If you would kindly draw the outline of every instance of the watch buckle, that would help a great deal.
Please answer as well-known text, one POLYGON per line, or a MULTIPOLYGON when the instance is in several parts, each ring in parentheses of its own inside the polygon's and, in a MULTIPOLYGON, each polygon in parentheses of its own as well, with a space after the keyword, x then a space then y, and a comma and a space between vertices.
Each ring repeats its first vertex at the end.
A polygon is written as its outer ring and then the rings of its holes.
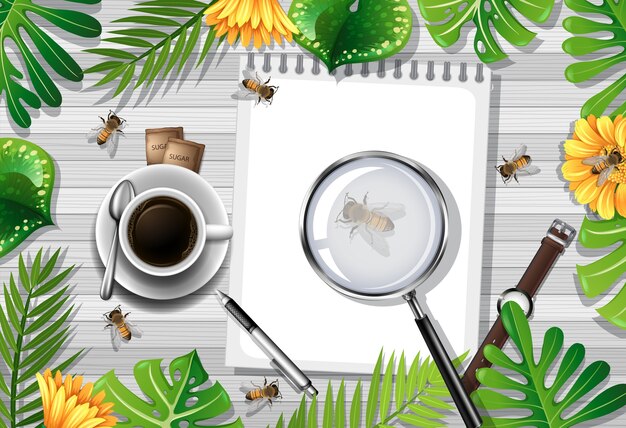
POLYGON ((576 234, 576 230, 571 226, 565 222, 557 218, 552 223, 550 227, 547 232, 546 236, 555 241, 563 245, 563 247, 567 247, 573 240, 576 234), (564 239, 555 235, 551 230, 556 229, 561 235, 565 235, 567 237, 564 239))

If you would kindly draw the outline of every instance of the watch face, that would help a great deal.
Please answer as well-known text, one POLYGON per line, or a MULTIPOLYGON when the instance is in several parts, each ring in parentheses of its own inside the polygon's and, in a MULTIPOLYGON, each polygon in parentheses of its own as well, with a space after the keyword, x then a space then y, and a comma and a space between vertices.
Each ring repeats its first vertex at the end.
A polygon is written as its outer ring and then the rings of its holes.
POLYGON ((499 299, 497 303, 497 308, 499 315, 502 307, 505 303, 512 301, 518 303, 528 318, 532 314, 533 306, 533 302, 529 295, 525 292, 516 288, 511 288, 506 290, 501 294, 499 299))

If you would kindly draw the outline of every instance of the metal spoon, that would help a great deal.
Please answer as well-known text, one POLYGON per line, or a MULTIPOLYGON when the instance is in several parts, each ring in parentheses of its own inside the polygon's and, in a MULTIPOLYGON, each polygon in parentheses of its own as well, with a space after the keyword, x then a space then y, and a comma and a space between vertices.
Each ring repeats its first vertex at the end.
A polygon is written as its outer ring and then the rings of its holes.
POLYGON ((119 241, 118 230, 118 223, 126 206, 130 203, 135 194, 132 184, 128 181, 124 179, 117 187, 112 194, 109 205, 109 211, 110 215, 115 221, 116 225, 103 279, 100 292, 100 297, 104 300, 110 299, 112 292, 115 273, 115 266, 119 241))

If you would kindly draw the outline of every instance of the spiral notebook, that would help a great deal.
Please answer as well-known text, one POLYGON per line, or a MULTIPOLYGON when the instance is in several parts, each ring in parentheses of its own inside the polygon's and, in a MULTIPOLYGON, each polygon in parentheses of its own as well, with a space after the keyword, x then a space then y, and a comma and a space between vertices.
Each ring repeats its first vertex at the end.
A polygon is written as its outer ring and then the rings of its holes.
MULTIPOLYGON (((442 179, 451 191, 460 213, 460 247, 452 268, 438 285, 420 297, 452 357, 478 346, 483 226, 487 164, 488 122, 491 72, 480 64, 455 63, 414 60, 403 62, 399 60, 343 66, 331 74, 316 60, 308 57, 266 54, 262 56, 251 54, 241 60, 241 70, 249 69, 279 88, 270 105, 255 105, 255 101, 238 101, 232 250, 229 293, 302 370, 368 374, 381 350, 427 355, 428 351, 414 322, 410 308, 400 299, 391 306, 366 304, 344 297, 325 284, 309 265, 302 248, 299 233, 299 217, 306 193, 319 174, 332 163, 346 155, 365 150, 381 150, 394 152, 422 163, 442 179)), ((226 365, 247 368, 269 368, 269 361, 265 355, 233 320, 229 319, 227 329, 226 365)))

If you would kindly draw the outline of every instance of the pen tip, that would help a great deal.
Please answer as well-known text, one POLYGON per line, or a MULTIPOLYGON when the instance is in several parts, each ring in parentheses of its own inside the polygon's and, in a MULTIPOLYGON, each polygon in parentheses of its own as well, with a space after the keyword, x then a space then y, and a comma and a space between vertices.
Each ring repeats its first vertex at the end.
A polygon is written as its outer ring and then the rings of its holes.
POLYGON ((216 290, 216 293, 219 299, 222 300, 227 297, 229 297, 226 294, 218 290, 216 290))

